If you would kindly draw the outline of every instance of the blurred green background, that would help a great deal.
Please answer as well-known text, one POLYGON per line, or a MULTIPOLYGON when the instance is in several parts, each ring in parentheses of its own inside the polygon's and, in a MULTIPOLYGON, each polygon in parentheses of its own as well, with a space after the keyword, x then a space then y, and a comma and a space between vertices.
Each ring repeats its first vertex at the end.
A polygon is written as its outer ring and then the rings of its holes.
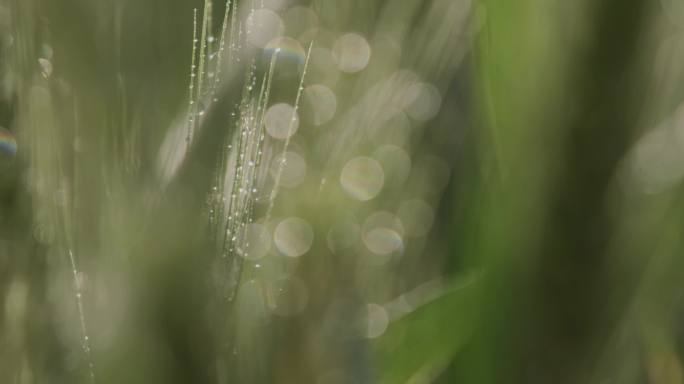
POLYGON ((517 0, 240 0, 224 1, 174 0, 0 0, 0 383, 477 383, 683 383, 684 322, 681 195, 684 170, 684 4, 676 0, 517 0))

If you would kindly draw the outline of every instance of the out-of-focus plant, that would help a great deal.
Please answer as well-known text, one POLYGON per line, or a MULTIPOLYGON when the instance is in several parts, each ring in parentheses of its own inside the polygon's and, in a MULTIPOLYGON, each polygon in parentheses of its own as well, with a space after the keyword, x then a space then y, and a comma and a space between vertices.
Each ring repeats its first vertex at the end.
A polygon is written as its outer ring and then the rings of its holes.
POLYGON ((3 0, 0 4, 1 59, 0 170, 0 381, 12 383, 390 383, 466 382, 473 383, 680 383, 684 375, 681 366, 678 190, 684 171, 681 158, 681 30, 684 10, 673 1, 629 1, 369 0, 87 1, 3 0))

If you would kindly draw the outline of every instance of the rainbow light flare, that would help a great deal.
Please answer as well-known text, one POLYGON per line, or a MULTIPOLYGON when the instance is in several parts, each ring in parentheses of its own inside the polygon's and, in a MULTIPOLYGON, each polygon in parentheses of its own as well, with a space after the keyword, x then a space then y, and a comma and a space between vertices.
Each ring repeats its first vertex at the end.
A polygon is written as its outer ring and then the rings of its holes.
POLYGON ((297 40, 287 37, 279 37, 268 43, 264 49, 264 55, 266 59, 270 60, 271 56, 276 53, 279 61, 282 60, 293 62, 299 66, 303 66, 305 59, 305 51, 301 44, 297 40))
POLYGON ((17 151, 17 144, 15 136, 9 131, 3 128, 0 128, 0 152, 8 156, 15 156, 17 151))

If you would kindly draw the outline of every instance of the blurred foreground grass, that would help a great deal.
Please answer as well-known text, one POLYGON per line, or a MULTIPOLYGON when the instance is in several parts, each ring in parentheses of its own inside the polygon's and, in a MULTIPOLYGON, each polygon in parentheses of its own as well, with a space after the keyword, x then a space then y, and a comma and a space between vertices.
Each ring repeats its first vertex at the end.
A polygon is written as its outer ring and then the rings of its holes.
POLYGON ((3 0, 0 4, 1 59, 0 153, 0 382, 17 383, 557 383, 684 383, 682 365, 681 180, 684 176, 682 98, 684 8, 675 1, 422 0, 205 1, 161 1, 3 0))

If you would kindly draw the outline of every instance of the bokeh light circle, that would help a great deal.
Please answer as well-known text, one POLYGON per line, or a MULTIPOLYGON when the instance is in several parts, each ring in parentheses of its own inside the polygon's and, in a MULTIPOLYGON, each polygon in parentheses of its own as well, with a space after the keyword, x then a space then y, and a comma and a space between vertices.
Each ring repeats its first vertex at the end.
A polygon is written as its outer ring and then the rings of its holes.
POLYGON ((268 253, 271 247, 271 236, 266 226, 256 223, 253 223, 246 225, 242 231, 242 244, 238 250, 239 254, 246 259, 254 261, 263 258, 268 253))
POLYGON ((276 227, 274 234, 274 241, 277 248, 283 255, 290 257, 299 257, 307 253, 313 244, 314 236, 313 230, 310 224, 306 221, 297 217, 291 217, 281 221, 276 227))
POLYGON ((404 227, 400 219, 396 216, 389 212, 381 211, 368 216, 362 227, 362 239, 367 248, 373 253, 377 255, 386 255, 403 249, 403 241, 404 227))
POLYGON ((279 103, 270 107, 266 112, 264 119, 264 123, 268 134, 275 139, 284 140, 295 134, 299 126, 299 118, 293 107, 291 105, 284 103, 279 103))
POLYGON ((407 152, 403 149, 397 146, 391 145, 384 145, 374 151, 373 156, 382 166, 385 176, 385 181, 386 187, 395 189, 399 188, 405 183, 409 176, 412 164, 411 159, 407 152))
POLYGON ((371 55, 371 48, 368 42, 363 36, 353 33, 349 33, 338 38, 333 45, 332 53, 338 67, 342 72, 351 73, 355 73, 364 69, 369 63, 371 55))
POLYGON ((425 236, 430 230, 434 220, 434 212, 431 206, 423 200, 419 199, 412 199, 406 201, 401 204, 398 211, 398 215, 404 226, 405 227, 406 235, 413 236, 425 236))
POLYGON ((246 20, 246 23, 250 29, 247 35, 247 41, 256 47, 263 48, 272 40, 282 35, 284 31, 284 25, 282 20, 278 14, 271 10, 263 8, 256 10, 249 15, 246 20))
POLYGON ((354 246, 358 243, 360 236, 360 227, 352 215, 346 215, 336 219, 334 223, 331 227, 326 238, 328 247, 333 253, 339 253, 354 246))
POLYGON ((385 333, 389 324, 389 317, 387 311, 382 306, 375 304, 368 304, 366 307, 366 316, 365 323, 366 323, 365 336, 372 339, 380 336, 385 333))
POLYGON ((264 49, 264 56, 269 65, 274 55, 276 55, 276 66, 278 72, 296 70, 298 70, 303 67, 305 59, 305 50, 299 41, 289 37, 277 37, 267 43, 264 49))
POLYGON ((272 177, 276 178, 282 165, 282 171, 280 174, 280 185, 286 188, 294 188, 300 185, 305 180, 307 172, 307 166, 306 161, 302 156, 297 153, 292 151, 287 152, 276 155, 272 161, 270 170, 272 177))
POLYGON ((306 284, 299 278, 293 276, 291 277, 285 277, 277 280, 271 284, 268 294, 268 300, 269 306, 274 314, 284 317, 289 317, 294 316, 302 312, 307 307, 309 295, 306 284))
POLYGON ((441 107, 442 100, 440 92, 437 88, 430 84, 420 82, 410 85, 406 91, 404 101, 404 109, 409 116, 417 121, 424 122, 429 120, 436 116, 441 107))
POLYGON ((347 194, 356 199, 362 201, 367 201, 372 199, 378 195, 382 189, 385 177, 384 172, 380 164, 372 158, 360 156, 352 159, 346 164, 342 171, 340 178, 341 185, 347 194))
POLYGON ((319 126, 331 121, 335 115, 337 108, 337 99, 333 91, 325 85, 317 84, 305 88, 303 96, 304 95, 305 106, 308 110, 311 121, 314 125, 319 126))

